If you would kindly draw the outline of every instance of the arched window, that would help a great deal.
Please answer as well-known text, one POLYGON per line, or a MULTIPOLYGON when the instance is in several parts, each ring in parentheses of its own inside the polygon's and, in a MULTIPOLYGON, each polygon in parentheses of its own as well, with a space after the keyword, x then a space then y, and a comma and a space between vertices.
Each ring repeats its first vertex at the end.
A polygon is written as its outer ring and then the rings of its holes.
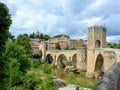
POLYGON ((96 40, 95 44, 95 48, 100 48, 101 47, 101 43, 100 40, 96 40))

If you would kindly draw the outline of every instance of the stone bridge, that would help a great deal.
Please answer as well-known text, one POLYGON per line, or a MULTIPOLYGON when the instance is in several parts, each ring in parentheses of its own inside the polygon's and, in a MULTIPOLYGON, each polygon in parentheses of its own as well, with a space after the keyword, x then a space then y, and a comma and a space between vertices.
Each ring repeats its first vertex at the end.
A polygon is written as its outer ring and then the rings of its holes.
POLYGON ((61 66, 62 61, 61 60, 61 59, 63 56, 66 57, 68 63, 72 63, 72 65, 73 65, 79 69, 81 70, 85 70, 87 71, 86 74, 87 77, 91 77, 95 76, 95 73, 106 72, 114 63, 119 62, 120 62, 120 49, 117 49, 107 48, 106 37, 106 27, 102 26, 98 27, 99 26, 93 26, 88 28, 88 36, 87 45, 87 49, 73 50, 49 50, 49 42, 43 42, 41 46, 40 44, 39 50, 43 51, 42 52, 42 59, 45 60, 47 56, 52 57, 53 61, 52 63, 56 65, 57 66, 61 66))
MULTIPOLYGON (((98 73, 102 72, 106 72, 114 63, 119 62, 120 62, 120 49, 105 48, 97 48, 99 49, 95 49, 94 54, 94 58, 93 60, 93 56, 91 60, 87 62, 87 72, 89 73, 88 77, 93 77, 95 72, 99 72, 98 73)), ((89 58, 92 56, 88 56, 89 58)))
POLYGON ((60 65, 61 67, 61 64, 62 60, 61 62, 62 57, 65 57, 69 65, 71 62, 72 65, 76 67, 81 69, 80 65, 81 63, 85 65, 86 67, 86 57, 85 53, 86 55, 86 50, 82 49, 83 50, 47 50, 46 53, 46 57, 49 56, 51 56, 53 60, 53 64, 54 64, 59 67, 60 65))

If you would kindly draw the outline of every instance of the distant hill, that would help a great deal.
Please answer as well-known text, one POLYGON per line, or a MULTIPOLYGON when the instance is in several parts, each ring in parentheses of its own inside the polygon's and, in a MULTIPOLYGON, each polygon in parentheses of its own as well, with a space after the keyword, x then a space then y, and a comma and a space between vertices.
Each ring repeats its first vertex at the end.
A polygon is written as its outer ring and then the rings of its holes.
POLYGON ((52 38, 56 38, 59 37, 64 36, 69 38, 69 36, 63 34, 59 34, 57 35, 56 35, 52 38))

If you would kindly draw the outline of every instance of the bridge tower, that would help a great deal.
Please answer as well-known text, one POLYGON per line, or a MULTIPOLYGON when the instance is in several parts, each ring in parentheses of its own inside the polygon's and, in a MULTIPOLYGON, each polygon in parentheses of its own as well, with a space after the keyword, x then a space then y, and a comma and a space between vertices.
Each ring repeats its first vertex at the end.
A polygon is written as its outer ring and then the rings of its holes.
POLYGON ((95 56, 95 49, 100 48, 105 48, 106 46, 106 27, 102 26, 91 26, 93 27, 89 27, 88 30, 88 34, 87 49, 87 71, 86 76, 89 77, 93 77, 94 70, 95 56))

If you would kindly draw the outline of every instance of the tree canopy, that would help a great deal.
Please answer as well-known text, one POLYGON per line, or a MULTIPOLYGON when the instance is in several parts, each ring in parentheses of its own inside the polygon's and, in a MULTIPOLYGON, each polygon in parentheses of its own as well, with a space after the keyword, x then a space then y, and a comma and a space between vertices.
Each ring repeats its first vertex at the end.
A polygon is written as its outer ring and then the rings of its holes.
POLYGON ((5 42, 7 41, 10 36, 9 29, 10 25, 12 24, 11 15, 9 14, 9 10, 6 5, 0 2, 0 56, 1 54, 1 53, 4 49, 5 42))
POLYGON ((32 54, 32 49, 30 43, 30 39, 28 35, 26 34, 20 34, 17 38, 17 40, 16 40, 19 45, 24 46, 27 54, 30 55, 32 54))
POLYGON ((47 40, 51 37, 50 36, 46 34, 41 34, 43 33, 39 34, 35 34, 33 31, 33 34, 30 34, 30 38, 37 38, 45 40, 47 40))
POLYGON ((56 35, 52 38, 62 37, 63 36, 68 38, 70 37, 64 34, 59 34, 57 35, 56 35))

